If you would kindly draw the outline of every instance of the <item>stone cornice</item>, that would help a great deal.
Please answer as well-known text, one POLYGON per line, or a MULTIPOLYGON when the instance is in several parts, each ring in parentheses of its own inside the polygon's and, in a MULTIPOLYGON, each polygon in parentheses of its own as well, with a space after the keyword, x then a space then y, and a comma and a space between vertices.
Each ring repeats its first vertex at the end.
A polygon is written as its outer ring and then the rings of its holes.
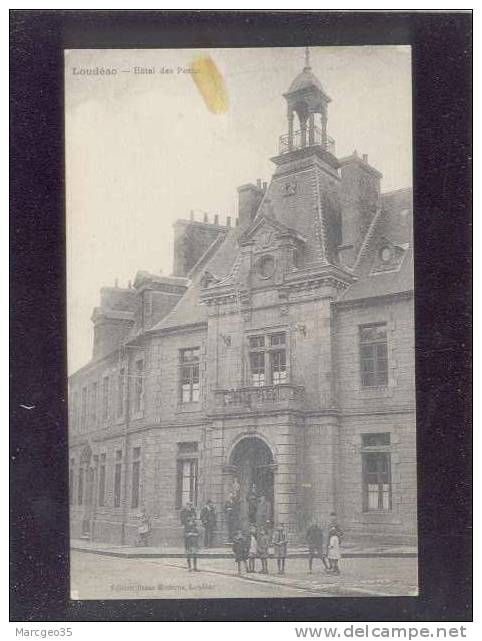
POLYGON ((336 157, 320 145, 313 145, 294 150, 271 158, 271 160, 278 168, 292 163, 298 161, 308 159, 315 160, 321 160, 330 172, 333 172, 337 176, 336 172, 340 166, 339 162, 336 157))
MULTIPOLYGON (((353 274, 335 265, 314 263, 304 268, 293 270, 285 275, 284 282, 270 288, 278 290, 280 300, 286 301, 290 293, 307 292, 315 290, 325 286, 331 287, 338 291, 343 291, 357 280, 353 274)), ((221 285, 215 285, 203 291, 200 296, 200 303, 208 306, 236 304, 238 301, 243 306, 242 292, 237 288, 235 283, 221 285)), ((250 305, 250 295, 246 300, 246 304, 250 305)), ((263 288, 256 288, 257 291, 263 288)))
POLYGON ((377 296, 346 300, 339 300, 333 301, 333 305, 339 309, 350 308, 362 306, 365 307, 372 304, 381 304, 392 298, 408 299, 414 297, 414 289, 400 292, 396 292, 383 294, 377 296))

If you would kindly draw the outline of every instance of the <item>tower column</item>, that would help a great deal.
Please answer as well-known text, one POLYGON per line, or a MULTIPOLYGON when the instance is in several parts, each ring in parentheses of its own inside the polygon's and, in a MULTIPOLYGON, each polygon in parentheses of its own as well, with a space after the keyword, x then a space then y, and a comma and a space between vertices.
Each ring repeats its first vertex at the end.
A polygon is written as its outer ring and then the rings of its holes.
POLYGON ((309 131, 308 129, 309 137, 309 144, 310 146, 314 145, 315 141, 315 127, 314 114, 312 111, 309 116, 309 131))
POLYGON ((324 108, 321 113, 322 127, 322 144, 325 149, 327 149, 328 138, 327 137, 327 112, 326 108, 324 108))
POLYGON ((288 112, 288 149, 291 151, 293 148, 293 130, 294 114, 293 110, 289 109, 288 112))
POLYGON ((303 148, 307 146, 307 119, 306 117, 302 118, 300 117, 301 141, 301 147, 303 148))

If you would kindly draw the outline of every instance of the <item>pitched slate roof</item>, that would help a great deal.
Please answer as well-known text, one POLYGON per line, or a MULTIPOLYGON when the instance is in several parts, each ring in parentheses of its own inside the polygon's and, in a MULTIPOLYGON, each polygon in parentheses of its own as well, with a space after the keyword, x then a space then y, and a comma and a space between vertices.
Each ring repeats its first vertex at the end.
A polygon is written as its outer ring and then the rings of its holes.
MULTIPOLYGON (((356 271, 357 281, 343 293, 341 300, 345 301, 369 298, 413 290, 412 214, 411 188, 382 194, 382 209, 363 257, 356 271), (380 241, 385 238, 397 245, 402 245, 407 248, 398 271, 370 274, 380 241)), ((149 331, 167 330, 182 326, 207 322, 207 314, 205 306, 198 304, 202 288, 201 280, 205 271, 209 271, 216 279, 228 282, 233 277, 239 252, 238 240, 242 232, 239 227, 230 230, 224 239, 217 239, 198 262, 197 268, 190 273, 191 281, 185 293, 169 314, 149 331)), ((252 226, 266 209, 262 205, 252 226)), ((289 207, 285 206, 283 211, 287 216, 289 207)))
MULTIPOLYGON (((207 322, 207 313, 204 306, 199 304, 199 299, 202 287, 200 282, 206 269, 216 278, 220 280, 228 277, 235 263, 239 249, 237 241, 240 233, 239 228, 232 228, 225 237, 214 254, 205 261, 201 257, 198 270, 191 273, 191 282, 186 292, 169 314, 150 330, 153 331, 171 329, 180 326, 207 322)), ((206 254, 210 254, 211 248, 207 248, 206 254)))
POLYGON ((307 241, 304 253, 306 262, 321 260, 331 262, 335 260, 337 248, 341 243, 341 212, 335 186, 324 178, 325 172, 320 166, 320 162, 316 157, 317 147, 306 148, 306 158, 300 162, 306 162, 306 169, 297 170, 294 178, 282 173, 276 172, 258 209, 256 217, 263 215, 273 218, 300 234, 307 241), (286 187, 291 185, 294 191, 291 195, 287 195, 286 187))
POLYGON ((413 232, 412 189, 402 189, 382 195, 382 206, 376 223, 365 246, 362 246, 363 254, 358 262, 355 272, 358 280, 345 291, 341 298, 342 301, 357 300, 404 292, 412 291, 414 287, 413 272, 413 232), (386 241, 400 248, 404 253, 400 265, 392 271, 374 273, 373 268, 379 249, 386 241))

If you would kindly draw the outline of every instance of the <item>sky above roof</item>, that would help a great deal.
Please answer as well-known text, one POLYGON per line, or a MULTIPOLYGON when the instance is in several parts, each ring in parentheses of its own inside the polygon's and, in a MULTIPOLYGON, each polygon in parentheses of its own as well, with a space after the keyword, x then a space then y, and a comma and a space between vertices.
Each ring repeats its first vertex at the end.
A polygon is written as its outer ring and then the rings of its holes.
MULTIPOLYGON (((189 50, 73 50, 66 52, 65 71, 67 212, 68 342, 69 373, 89 361, 92 347, 91 311, 99 301, 99 289, 118 280, 122 287, 135 278, 137 270, 169 274, 172 268, 173 238, 172 223, 179 218, 188 218, 191 209, 199 221, 205 212, 219 215, 222 224, 226 215, 237 216, 237 186, 259 179, 269 181, 274 168, 269 158, 277 154, 279 136, 287 132, 286 103, 282 96, 304 65, 304 48, 267 48, 259 49, 189 50), (184 72, 197 55, 210 55, 225 80, 229 105, 225 114, 212 114, 207 108, 190 74, 184 72), (117 75, 80 75, 80 68, 118 69, 117 75), (155 67, 156 74, 135 74, 135 67, 155 67)), ((321 47, 310 49, 310 67, 332 99, 328 114, 328 132, 336 141, 336 152, 339 157, 350 155, 354 149, 369 155, 369 162, 383 173, 382 190, 387 191, 411 185, 412 167, 411 140, 411 56, 409 47, 393 46, 321 47)))

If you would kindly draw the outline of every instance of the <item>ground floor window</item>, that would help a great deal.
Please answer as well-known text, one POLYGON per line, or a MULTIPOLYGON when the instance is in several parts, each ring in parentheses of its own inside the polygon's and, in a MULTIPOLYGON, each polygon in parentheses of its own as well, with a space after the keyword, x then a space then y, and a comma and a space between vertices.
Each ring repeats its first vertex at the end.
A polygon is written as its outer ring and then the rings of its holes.
POLYGON ((79 472, 78 481, 78 485, 77 502, 79 506, 83 504, 84 484, 84 467, 80 465, 79 472))
POLYGON ((190 442, 186 443, 178 443, 177 466, 177 480, 176 503, 176 507, 180 508, 188 503, 197 504, 198 482, 198 446, 197 442, 190 442))
POLYGON ((363 480, 363 506, 365 511, 386 511, 391 510, 392 504, 391 456, 390 445, 390 433, 374 433, 362 435, 362 458, 363 480))
POLYGON ((135 447, 133 450, 132 475, 131 508, 139 508, 140 486, 140 451, 141 451, 139 447, 135 447))
POLYGON ((71 458, 70 462, 69 471, 69 499, 71 506, 74 502, 74 474, 75 460, 71 458))
POLYGON ((120 507, 121 501, 121 491, 122 469, 122 451, 118 450, 116 453, 116 459, 114 471, 114 507, 120 507))
POLYGON ((98 502, 98 506, 104 506, 105 502, 105 496, 106 474, 106 454, 104 453, 100 456, 99 479, 98 502))

